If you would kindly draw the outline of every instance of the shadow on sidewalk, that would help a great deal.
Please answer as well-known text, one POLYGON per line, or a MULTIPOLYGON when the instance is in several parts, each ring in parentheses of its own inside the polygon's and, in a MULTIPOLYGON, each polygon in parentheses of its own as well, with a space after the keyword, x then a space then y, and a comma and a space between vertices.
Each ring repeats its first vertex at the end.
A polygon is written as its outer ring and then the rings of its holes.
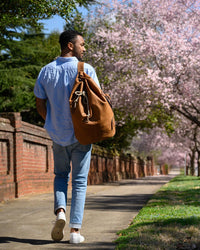
POLYGON ((121 211, 119 212, 128 211, 132 211, 132 212, 140 210, 144 205, 152 196, 152 194, 138 194, 132 195, 116 195, 115 196, 109 195, 98 196, 92 197, 88 197, 86 201, 86 208, 92 210, 104 210, 121 211))
POLYGON ((5 243, 12 243, 10 242, 22 243, 34 245, 43 245, 55 243, 51 240, 47 240, 33 239, 25 239, 13 237, 0 237, 0 244, 5 243))
MULTIPOLYGON (((22 248, 23 250, 25 246, 27 250, 28 245, 40 246, 49 245, 51 244, 51 249, 59 250, 60 249, 65 249, 66 246, 69 250, 69 245, 70 247, 70 249, 75 249, 79 250, 80 248, 85 249, 91 249, 91 247, 94 247, 94 243, 89 243, 85 242, 81 244, 69 244, 69 241, 65 241, 55 242, 51 240, 32 239, 25 239, 13 237, 0 237, 0 250, 1 248, 1 244, 18 243, 23 243, 25 244, 23 248, 23 245, 22 248), (60 244, 60 248, 59 246, 60 244)), ((111 242, 95 242, 95 250, 102 249, 114 249, 113 246, 114 244, 111 242)))

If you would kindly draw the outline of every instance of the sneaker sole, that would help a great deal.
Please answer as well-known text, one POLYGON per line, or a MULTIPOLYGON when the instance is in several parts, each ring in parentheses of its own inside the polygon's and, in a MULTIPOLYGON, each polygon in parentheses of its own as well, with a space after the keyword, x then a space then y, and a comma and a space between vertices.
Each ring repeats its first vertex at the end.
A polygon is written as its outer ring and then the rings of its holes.
POLYGON ((86 240, 76 241, 70 240, 69 243, 72 244, 77 244, 82 243, 86 240))
POLYGON ((57 221, 56 221, 55 225, 51 233, 51 236, 54 241, 61 241, 63 239, 64 235, 63 230, 66 222, 64 221, 66 220, 61 219, 57 221))

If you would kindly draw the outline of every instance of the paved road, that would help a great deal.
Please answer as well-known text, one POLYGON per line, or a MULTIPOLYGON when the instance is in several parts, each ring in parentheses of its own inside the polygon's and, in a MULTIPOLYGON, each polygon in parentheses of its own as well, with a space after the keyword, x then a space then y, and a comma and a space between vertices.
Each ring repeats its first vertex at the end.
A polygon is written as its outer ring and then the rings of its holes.
MULTIPOLYGON (((69 244, 69 231, 68 224, 65 228, 65 235, 64 240, 59 243, 52 242, 50 234, 53 224, 55 218, 53 214, 53 194, 45 194, 28 196, 0 204, 0 249, 7 250, 23 249, 33 250, 48 249, 52 250, 69 249, 105 249, 115 249, 115 245, 114 241, 117 237, 116 232, 127 227, 132 220, 155 192, 159 190, 161 186, 168 182, 172 178, 179 174, 179 170, 175 170, 166 176, 159 176, 149 177, 132 180, 123 180, 118 182, 102 185, 98 185, 88 186, 86 205, 83 223, 82 232, 86 239, 84 243, 76 245, 69 244)), ((69 214, 69 207, 67 210, 67 217, 69 214)))

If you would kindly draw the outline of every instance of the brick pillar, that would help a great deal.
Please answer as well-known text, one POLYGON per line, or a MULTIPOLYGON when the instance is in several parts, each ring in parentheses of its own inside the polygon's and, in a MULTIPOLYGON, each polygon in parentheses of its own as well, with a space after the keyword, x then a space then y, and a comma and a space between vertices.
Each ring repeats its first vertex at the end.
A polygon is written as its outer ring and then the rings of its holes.
POLYGON ((154 174, 154 169, 153 158, 149 156, 147 158, 147 169, 148 175, 153 176, 154 174))
POLYGON ((126 156, 125 159, 125 177, 126 179, 130 179, 130 160, 128 156, 126 156))
POLYGON ((115 156, 114 158, 114 162, 116 171, 116 181, 118 181, 122 179, 120 169, 120 160, 119 156, 115 156))
POLYGON ((156 174, 154 173, 157 173, 157 169, 156 171, 154 163, 154 159, 155 158, 151 157, 151 170, 152 176, 156 174))
POLYGON ((108 155, 107 158, 106 165, 108 176, 108 182, 115 181, 115 170, 114 166, 113 155, 108 155))
POLYGON ((120 171, 122 178, 122 179, 126 179, 126 169, 125 168, 126 160, 123 154, 122 156, 121 154, 120 159, 120 171))
POLYGON ((20 135, 21 123, 21 117, 20 113, 16 113, 11 112, 7 113, 1 113, 1 116, 10 120, 10 122, 14 129, 14 181, 16 186, 15 190, 16 190, 15 196, 18 197, 19 197, 19 187, 18 185, 21 180, 23 180, 23 170, 21 166, 22 161, 23 145, 23 139, 21 133, 20 135))
POLYGON ((15 186, 14 177, 13 150, 14 146, 13 137, 14 130, 12 126, 11 125, 9 120, 2 117, 2 112, 0 115, 0 201, 7 200, 15 198, 15 186))
POLYGON ((142 160, 139 156, 137 160, 138 168, 138 177, 144 177, 145 176, 144 167, 145 164, 143 160, 142 160))
POLYGON ((89 169, 88 180, 88 185, 92 185, 97 183, 94 182, 96 181, 94 177, 96 172, 97 172, 97 167, 96 169, 97 163, 97 157, 94 153, 91 157, 90 170, 89 169))
POLYGON ((107 159, 103 153, 101 161, 102 165, 102 173, 103 183, 107 182, 108 180, 107 164, 107 159))
POLYGON ((96 169, 97 167, 96 176, 96 181, 97 179, 96 184, 104 183, 103 182, 103 170, 102 161, 102 157, 99 155, 97 155, 97 164, 96 169))
POLYGON ((16 197, 23 195, 23 189, 26 188, 22 186, 24 185, 20 185, 23 183, 24 176, 22 162, 23 164, 23 138, 21 130, 22 126, 22 121, 20 113, 7 113, 7 117, 10 119, 11 123, 15 130, 14 137, 14 164, 16 189, 16 197))
POLYGON ((135 174, 135 159, 134 158, 130 153, 129 158, 130 172, 130 178, 133 179, 136 177, 135 174))
POLYGON ((148 163, 145 159, 144 161, 144 177, 147 176, 148 176, 148 163))

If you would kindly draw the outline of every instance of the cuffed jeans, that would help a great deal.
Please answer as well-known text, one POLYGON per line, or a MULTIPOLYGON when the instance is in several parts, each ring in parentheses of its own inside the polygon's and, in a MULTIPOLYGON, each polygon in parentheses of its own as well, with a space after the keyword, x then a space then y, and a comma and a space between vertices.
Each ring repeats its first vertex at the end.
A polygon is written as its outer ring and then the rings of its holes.
POLYGON ((71 167, 70 163, 72 163, 72 197, 71 201, 70 222, 70 228, 81 228, 84 210, 85 201, 86 195, 87 183, 87 179, 90 166, 91 154, 92 145, 82 145, 78 142, 71 145, 64 147, 53 142, 54 164, 54 172, 55 176, 54 183, 54 209, 55 213, 59 208, 63 208, 66 212, 67 200, 67 194, 69 178, 70 178, 71 167))

